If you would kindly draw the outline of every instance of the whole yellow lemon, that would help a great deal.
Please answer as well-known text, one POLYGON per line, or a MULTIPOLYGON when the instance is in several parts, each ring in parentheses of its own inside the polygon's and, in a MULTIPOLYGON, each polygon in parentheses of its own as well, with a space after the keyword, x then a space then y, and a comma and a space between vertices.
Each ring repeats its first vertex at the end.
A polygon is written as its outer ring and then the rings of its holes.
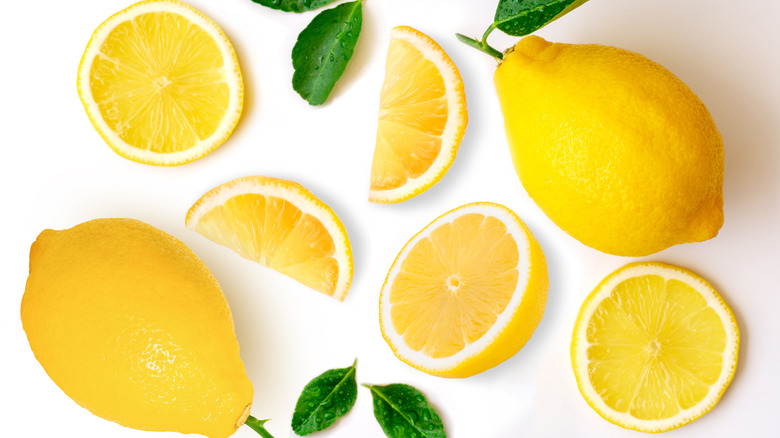
POLYGON ((723 222, 723 196, 724 151, 722 138, 711 116, 701 101, 683 82, 662 66, 636 53, 609 46, 550 43, 534 35, 519 41, 496 70, 494 79, 505 120, 505 127, 515 169, 528 194, 554 223, 581 242, 603 252, 624 256, 645 256, 680 243, 703 241, 715 237, 723 222))
POLYGON ((44 230, 32 245, 30 256, 30 271, 21 307, 21 319, 33 353, 51 378, 74 401, 98 416, 135 429, 201 434, 213 438, 229 437, 246 421, 253 398, 253 388, 240 358, 231 312, 219 285, 205 265, 179 240, 145 223, 129 219, 96 219, 62 231, 44 230))

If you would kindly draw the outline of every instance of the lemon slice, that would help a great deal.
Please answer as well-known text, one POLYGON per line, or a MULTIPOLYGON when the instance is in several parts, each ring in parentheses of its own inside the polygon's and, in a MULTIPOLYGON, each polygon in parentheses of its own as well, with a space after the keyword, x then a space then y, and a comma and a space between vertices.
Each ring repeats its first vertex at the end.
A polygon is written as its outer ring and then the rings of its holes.
POLYGON ((180 165, 202 157, 223 143, 233 131, 240 117, 243 103, 243 84, 237 58, 232 45, 217 24, 196 9, 176 0, 152 0, 137 3, 113 15, 95 30, 83 55, 78 71, 78 92, 90 121, 110 147, 121 156, 142 163, 158 165, 180 165))
POLYGON ((215 242, 231 248, 243 257, 280 272, 313 289, 340 300, 346 297, 353 276, 353 263, 351 247, 345 228, 333 210, 298 183, 279 179, 260 176, 251 176, 237 179, 214 188, 195 203, 186 216, 186 226, 215 242))
POLYGON ((403 248, 390 269, 380 295, 380 327, 385 339, 397 357, 413 367, 433 375, 448 377, 467 377, 492 368, 515 354, 529 339, 542 317, 545 308, 548 286, 547 266, 542 249, 526 226, 512 211, 501 205, 489 203, 475 203, 462 206, 439 217, 411 239, 403 248))
POLYGON ((396 27, 391 32, 391 39, 386 62, 386 74, 381 92, 376 142, 371 171, 369 201, 381 203, 394 203, 403 201, 422 193, 440 180, 452 164, 465 132, 468 117, 463 82, 455 65, 439 45, 429 37, 410 27, 396 27))
POLYGON ((619 269, 604 279, 586 299, 579 313, 574 330, 571 348, 572 365, 580 391, 588 403, 605 419, 623 427, 644 432, 662 432, 682 426, 705 414, 716 404, 730 382, 736 369, 739 343, 739 330, 731 310, 713 288, 701 278, 682 268, 660 263, 633 263, 619 269))

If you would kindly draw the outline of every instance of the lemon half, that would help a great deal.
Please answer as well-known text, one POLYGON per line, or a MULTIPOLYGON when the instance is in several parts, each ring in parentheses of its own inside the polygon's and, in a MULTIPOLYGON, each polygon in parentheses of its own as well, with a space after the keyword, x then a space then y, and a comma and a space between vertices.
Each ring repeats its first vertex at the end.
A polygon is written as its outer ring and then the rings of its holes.
POLYGON ((434 375, 446 377, 467 377, 490 369, 517 353, 531 336, 541 319, 545 308, 548 286, 547 264, 541 248, 525 224, 510 210, 502 205, 490 203, 475 203, 462 206, 439 217, 411 239, 403 248, 390 269, 380 294, 380 326, 385 339, 397 357, 415 368, 434 375))

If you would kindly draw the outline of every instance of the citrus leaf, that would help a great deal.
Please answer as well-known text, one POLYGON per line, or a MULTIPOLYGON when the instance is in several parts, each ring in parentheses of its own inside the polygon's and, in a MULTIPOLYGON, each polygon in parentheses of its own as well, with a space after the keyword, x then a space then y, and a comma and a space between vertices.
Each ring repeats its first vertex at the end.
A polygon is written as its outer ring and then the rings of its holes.
POLYGON ((523 36, 531 33, 569 12, 588 0, 499 0, 494 20, 494 26, 507 34, 514 36, 523 36))
POLYGON ((304 388, 297 401, 292 419, 291 425, 294 432, 299 435, 307 435, 324 429, 330 426, 339 418, 348 413, 356 402, 357 393, 356 372, 356 360, 350 367, 329 370, 311 380, 304 388))
POLYGON ((287 12, 294 12, 298 13, 313 10, 322 7, 336 0, 251 0, 254 2, 273 9, 281 10, 287 12))
POLYGON ((430 406, 422 393, 413 387, 405 384, 391 384, 386 386, 368 385, 363 385, 371 390, 375 417, 386 435, 391 438, 446 438, 443 425, 436 411, 430 406))
POLYGON ((362 0, 345 3, 319 13, 299 35, 292 52, 294 72, 292 83, 295 90, 312 105, 320 105, 324 102, 343 73, 354 51, 362 25, 362 0))

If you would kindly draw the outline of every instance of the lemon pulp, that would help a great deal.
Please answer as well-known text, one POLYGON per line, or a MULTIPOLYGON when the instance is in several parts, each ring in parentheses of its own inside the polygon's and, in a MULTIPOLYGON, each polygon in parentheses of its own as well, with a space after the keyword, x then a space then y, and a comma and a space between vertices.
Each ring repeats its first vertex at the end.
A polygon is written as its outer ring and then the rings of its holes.
POLYGON ((467 120, 465 94, 458 70, 440 46, 427 36, 412 28, 401 26, 393 29, 387 56, 385 78, 381 92, 375 150, 372 163, 369 199, 374 202, 400 202, 421 193, 440 180, 452 163, 464 133, 467 120))
POLYGON ((709 285, 689 272, 673 266, 655 263, 639 263, 626 266, 606 279, 585 302, 578 318, 572 343, 572 360, 580 389, 590 404, 605 418, 625 427, 646 431, 659 432, 686 424, 712 408, 729 383, 736 366, 739 332, 731 311, 709 285))
POLYGON ((348 238, 343 225, 332 210, 301 185, 290 181, 260 176, 251 176, 237 179, 217 187, 206 194, 193 206, 187 216, 187 226, 213 241, 231 248, 243 257, 280 272, 313 289, 343 300, 351 283, 352 271, 352 257, 348 238))

